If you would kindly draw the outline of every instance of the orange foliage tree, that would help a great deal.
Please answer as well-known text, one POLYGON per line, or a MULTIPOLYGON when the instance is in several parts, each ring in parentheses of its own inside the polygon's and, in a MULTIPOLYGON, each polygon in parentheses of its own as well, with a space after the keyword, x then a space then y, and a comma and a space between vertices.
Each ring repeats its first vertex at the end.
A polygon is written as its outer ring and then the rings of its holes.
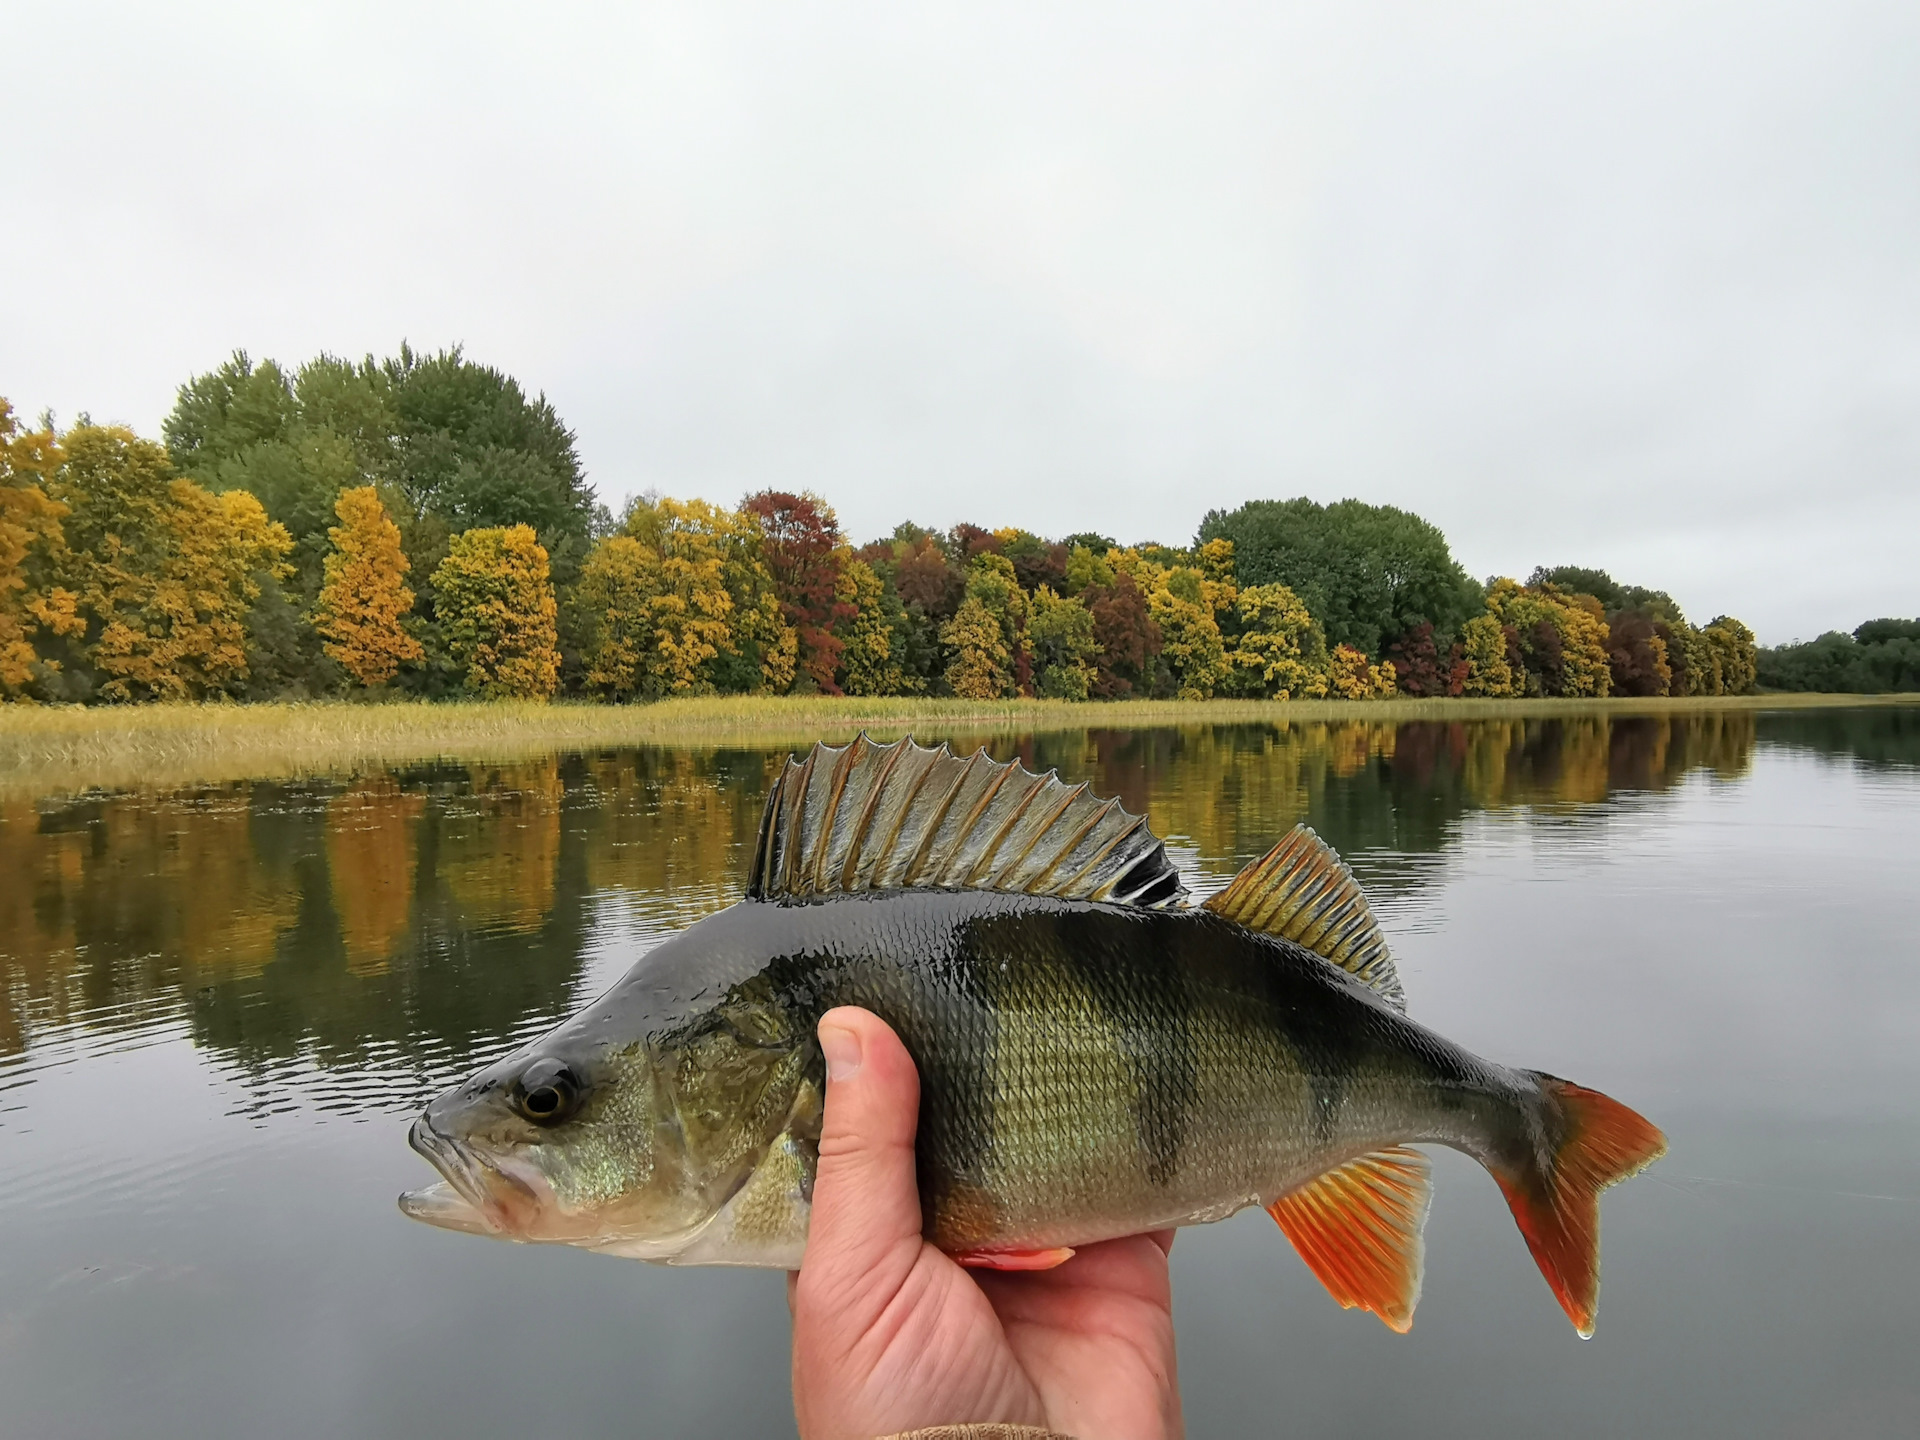
POLYGON ((403 579, 411 566, 402 549, 400 533, 372 485, 343 490, 334 507, 341 524, 327 531, 334 550, 324 561, 324 580, 316 607, 316 625, 325 640, 324 651, 363 686, 381 685, 392 678, 402 663, 419 661, 424 654, 420 644, 404 627, 404 619, 414 604, 414 595, 403 579))
POLYGON ((60 521, 67 508, 47 495, 43 486, 58 466, 63 455, 50 429, 22 433, 7 401, 0 398, 0 694, 15 695, 28 689, 42 665, 57 668, 57 662, 41 660, 34 642, 39 632, 65 636, 81 629, 73 592, 50 582, 49 571, 64 541, 60 521))

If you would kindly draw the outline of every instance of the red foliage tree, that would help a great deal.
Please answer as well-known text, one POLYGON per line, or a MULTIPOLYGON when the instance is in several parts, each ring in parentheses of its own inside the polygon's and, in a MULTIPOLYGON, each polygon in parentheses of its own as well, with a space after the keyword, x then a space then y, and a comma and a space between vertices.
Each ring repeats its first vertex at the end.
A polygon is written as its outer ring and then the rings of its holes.
POLYGON ((1058 592, 1065 591, 1068 551, 1064 544, 1043 544, 1003 548, 1014 567, 1018 583, 1029 593, 1044 584, 1058 592))
POLYGON ((1665 693, 1668 679, 1657 673, 1652 642, 1656 633, 1653 620, 1641 612, 1628 610, 1616 613, 1609 624, 1608 655, 1614 692, 1622 695, 1649 696, 1665 693))
POLYGON ((955 525, 949 533, 951 551, 962 568, 976 555, 984 552, 1001 553, 1002 547, 1000 540, 991 530, 963 522, 955 525))
POLYGON ((1096 660, 1096 674, 1089 691, 1098 698, 1124 698, 1138 692, 1151 694, 1153 662, 1162 649, 1163 638, 1159 627, 1149 614, 1148 601, 1125 572, 1117 574, 1112 585, 1087 587, 1080 596, 1093 615, 1095 643, 1101 648, 1096 660))
POLYGON ((1444 659, 1439 655, 1431 622, 1421 622, 1389 645, 1387 658, 1396 670, 1399 688, 1403 693, 1419 697, 1461 696, 1470 669, 1457 641, 1444 659))
POLYGON ((796 629, 799 644, 798 667, 821 694, 841 694, 834 678, 844 644, 832 629, 856 617, 856 608, 836 599, 842 538, 833 510, 815 497, 768 490, 747 497, 740 508, 759 517, 763 527, 763 556, 788 622, 796 629))
POLYGON ((923 536, 898 557, 895 578, 896 589, 903 603, 918 607, 922 614, 943 621, 952 617, 964 594, 965 576, 951 564, 946 554, 930 536, 923 536))

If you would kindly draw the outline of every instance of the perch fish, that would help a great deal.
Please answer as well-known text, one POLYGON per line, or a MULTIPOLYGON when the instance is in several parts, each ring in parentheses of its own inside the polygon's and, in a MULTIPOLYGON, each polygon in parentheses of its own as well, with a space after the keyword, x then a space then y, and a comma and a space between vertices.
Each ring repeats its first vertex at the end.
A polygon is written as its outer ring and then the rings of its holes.
POLYGON ((917 1157, 926 1236, 965 1264, 1018 1270, 1063 1263, 1077 1246, 1264 1206, 1334 1298, 1406 1331, 1420 1293, 1429 1163, 1412 1145, 1451 1145, 1491 1171, 1547 1283, 1580 1334, 1591 1335, 1598 1295, 1598 1193, 1664 1154, 1662 1133, 1630 1108, 1573 1082, 1480 1059, 1411 1019, 1386 943, 1351 872, 1312 831, 1301 826, 1202 905, 1188 906, 1179 874, 1142 818, 1049 773, 866 736, 789 761, 766 804, 745 898, 663 942, 578 1015, 437 1097, 413 1125, 410 1141, 446 1178, 400 1199, 406 1214, 448 1228, 661 1262, 797 1268, 805 1246, 825 1082, 814 1025, 834 1005, 862 1005, 890 1022, 916 1061, 922 1081, 917 1157))

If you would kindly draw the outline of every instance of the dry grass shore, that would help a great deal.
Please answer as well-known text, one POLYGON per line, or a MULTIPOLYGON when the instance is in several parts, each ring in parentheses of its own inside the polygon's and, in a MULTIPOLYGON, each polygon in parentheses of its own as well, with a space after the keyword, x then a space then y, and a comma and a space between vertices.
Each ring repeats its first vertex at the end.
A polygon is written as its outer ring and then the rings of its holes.
POLYGON ((626 706, 505 702, 212 705, 170 704, 89 708, 0 705, 0 792, 15 796, 349 773, 381 764, 432 760, 505 761, 564 751, 652 744, 708 746, 742 742, 769 746, 848 738, 864 728, 883 740, 902 734, 973 741, 1036 731, 1183 725, 1391 721, 1589 714, 1657 714, 1716 709, 1782 709, 1920 703, 1920 696, 1778 695, 1734 698, 1579 701, 1401 700, 1378 702, 1139 701, 1079 704, 1044 701, 977 702, 903 699, 718 697, 626 706))

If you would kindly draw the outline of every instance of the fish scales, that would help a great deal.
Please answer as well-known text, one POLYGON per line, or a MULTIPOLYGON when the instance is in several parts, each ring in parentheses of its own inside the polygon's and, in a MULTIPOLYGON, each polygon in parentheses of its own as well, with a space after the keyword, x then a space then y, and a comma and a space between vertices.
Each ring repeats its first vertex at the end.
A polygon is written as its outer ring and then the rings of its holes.
POLYGON ((447 1182, 402 1198, 407 1213, 447 1227, 677 1264, 799 1265, 804 1252, 826 1079, 814 1027, 834 1006, 861 1005, 890 1023, 913 1056, 922 1083, 916 1157, 927 1237, 965 1263, 1024 1269, 1064 1262, 1077 1246, 1264 1206, 1335 1298, 1405 1330, 1420 1293, 1428 1166, 1413 1144, 1449 1145, 1492 1171, 1548 1284, 1582 1335, 1591 1333, 1598 1288, 1598 1193, 1663 1153, 1660 1132, 1623 1105, 1568 1081, 1483 1060, 1409 1018, 1389 949, 1350 870, 1302 826, 1202 906, 1188 907, 1179 874, 1141 816, 1018 765, 863 739, 791 762, 768 799, 746 899, 666 940, 581 1013, 434 1100, 411 1136, 447 1182))

